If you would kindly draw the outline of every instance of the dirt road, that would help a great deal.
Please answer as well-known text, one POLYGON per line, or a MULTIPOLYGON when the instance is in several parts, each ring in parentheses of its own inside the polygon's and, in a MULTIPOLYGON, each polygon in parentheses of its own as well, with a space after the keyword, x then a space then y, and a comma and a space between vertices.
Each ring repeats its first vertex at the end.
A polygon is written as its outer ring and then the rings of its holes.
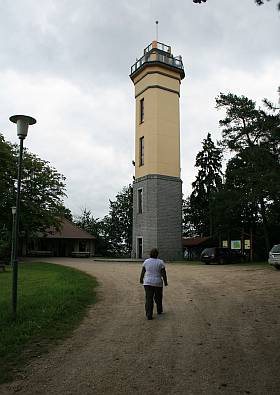
POLYGON ((280 394, 280 273, 269 267, 255 266, 207 266, 167 265, 169 286, 164 289, 164 314, 147 322, 144 312, 144 294, 142 286, 138 284, 140 264, 132 263, 103 263, 86 260, 73 260, 59 259, 60 263, 78 268, 96 276, 99 282, 99 302, 91 308, 87 317, 71 337, 49 354, 35 360, 27 367, 23 378, 11 384, 0 387, 0 394, 65 394, 193 394, 197 395, 206 394, 280 394))

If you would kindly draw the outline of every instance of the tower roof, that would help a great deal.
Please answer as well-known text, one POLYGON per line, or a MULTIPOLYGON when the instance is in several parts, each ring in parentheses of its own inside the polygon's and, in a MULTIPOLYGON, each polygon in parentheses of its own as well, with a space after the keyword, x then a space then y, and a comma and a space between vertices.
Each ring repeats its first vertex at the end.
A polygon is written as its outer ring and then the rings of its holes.
POLYGON ((162 43, 154 41, 144 49, 144 55, 132 65, 131 70, 130 78, 132 79, 142 70, 147 66, 151 66, 155 65, 167 68, 179 72, 181 79, 185 78, 184 68, 181 56, 174 57, 171 51, 171 47, 162 43))

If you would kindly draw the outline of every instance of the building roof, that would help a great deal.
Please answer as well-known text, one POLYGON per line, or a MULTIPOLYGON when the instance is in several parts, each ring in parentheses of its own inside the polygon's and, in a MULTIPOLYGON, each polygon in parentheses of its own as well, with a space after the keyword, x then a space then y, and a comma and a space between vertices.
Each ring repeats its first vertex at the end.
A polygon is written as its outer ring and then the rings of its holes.
POLYGON ((59 239, 95 239, 97 238, 86 231, 80 228, 65 218, 63 218, 62 221, 61 225, 61 229, 62 230, 58 231, 54 228, 50 228, 46 236, 45 235, 46 238, 59 239))
POLYGON ((193 247, 198 246, 202 244, 211 239, 211 237, 193 237, 191 238, 183 237, 183 246, 186 247, 193 247))

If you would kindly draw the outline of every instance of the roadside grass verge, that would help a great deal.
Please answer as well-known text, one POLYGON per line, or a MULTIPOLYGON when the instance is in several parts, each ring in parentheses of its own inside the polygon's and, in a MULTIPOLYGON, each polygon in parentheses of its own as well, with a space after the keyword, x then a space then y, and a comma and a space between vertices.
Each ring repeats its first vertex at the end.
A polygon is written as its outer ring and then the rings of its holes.
POLYGON ((32 359, 37 357, 68 336, 79 324, 86 313, 87 307, 96 301, 95 289, 98 284, 94 278, 80 271, 67 267, 46 263, 24 263, 19 265, 17 319, 13 321, 11 315, 11 296, 12 274, 11 269, 0 274, 0 383, 11 381, 14 377, 14 373, 32 359))

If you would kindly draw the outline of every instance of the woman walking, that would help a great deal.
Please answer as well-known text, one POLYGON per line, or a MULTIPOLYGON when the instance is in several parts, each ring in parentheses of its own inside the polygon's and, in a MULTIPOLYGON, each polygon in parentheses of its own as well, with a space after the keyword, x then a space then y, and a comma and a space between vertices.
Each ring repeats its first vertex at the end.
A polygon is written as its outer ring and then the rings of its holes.
POLYGON ((148 320, 152 320, 153 316, 153 311, 154 299, 156 304, 157 309, 157 313, 160 314, 163 312, 162 302, 163 294, 163 281, 166 287, 168 285, 167 278, 164 262, 160 259, 158 259, 158 250, 155 248, 153 248, 150 253, 150 258, 145 260, 143 264, 141 273, 140 278, 140 283, 144 285, 146 300, 145 304, 146 316, 148 320))

